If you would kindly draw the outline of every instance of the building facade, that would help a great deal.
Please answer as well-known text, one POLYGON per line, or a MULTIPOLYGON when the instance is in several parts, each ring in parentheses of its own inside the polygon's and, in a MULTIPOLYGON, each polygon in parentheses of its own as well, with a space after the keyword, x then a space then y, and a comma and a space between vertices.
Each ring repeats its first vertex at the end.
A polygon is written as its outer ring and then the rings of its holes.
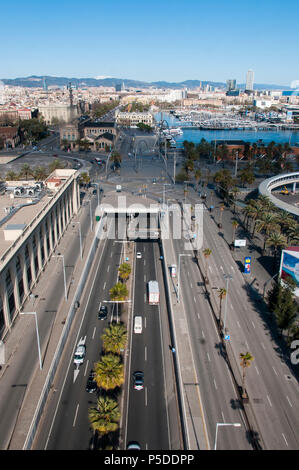
POLYGON ((139 123, 142 123, 151 126, 153 125, 153 117, 151 113, 147 112, 142 113, 136 112, 119 112, 117 113, 116 114, 116 124, 118 125, 131 126, 135 126, 139 123))
POLYGON ((47 204, 42 206, 29 223, 25 224, 14 224, 14 215, 10 218, 9 225, 0 224, 0 234, 2 242, 0 256, 0 339, 4 337, 18 315, 24 303, 29 296, 41 273, 55 249, 72 218, 78 211, 80 204, 79 185, 78 181, 79 173, 75 170, 67 170, 55 170, 49 178, 55 177, 60 180, 60 184, 47 204), (5 237, 5 231, 9 233, 9 238, 5 237), (4 244, 3 239, 7 240, 4 244))

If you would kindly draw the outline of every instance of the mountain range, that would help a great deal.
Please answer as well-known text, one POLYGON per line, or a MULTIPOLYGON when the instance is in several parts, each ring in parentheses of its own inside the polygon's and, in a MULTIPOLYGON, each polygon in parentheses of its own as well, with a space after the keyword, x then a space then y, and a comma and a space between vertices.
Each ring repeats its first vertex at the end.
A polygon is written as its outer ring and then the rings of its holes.
MULTIPOLYGON (((123 84, 126 89, 126 87, 143 88, 147 88, 151 87, 156 88, 171 88, 175 89, 184 88, 192 89, 201 86, 211 85, 212 87, 225 88, 226 84, 222 82, 205 81, 195 80, 188 80, 181 82, 169 82, 165 81, 149 82, 139 81, 135 80, 109 77, 105 78, 74 78, 46 76, 32 76, 28 77, 23 77, 12 79, 0 79, 6 85, 37 88, 35 87, 43 87, 43 81, 45 80, 48 87, 51 86, 61 87, 66 86, 71 82, 72 86, 79 87, 85 86, 88 87, 96 87, 101 86, 112 87, 123 84)), ((291 87, 272 84, 254 84, 254 89, 259 90, 291 90, 291 87)), ((238 84, 237 87, 241 89, 245 89, 245 84, 238 84)))

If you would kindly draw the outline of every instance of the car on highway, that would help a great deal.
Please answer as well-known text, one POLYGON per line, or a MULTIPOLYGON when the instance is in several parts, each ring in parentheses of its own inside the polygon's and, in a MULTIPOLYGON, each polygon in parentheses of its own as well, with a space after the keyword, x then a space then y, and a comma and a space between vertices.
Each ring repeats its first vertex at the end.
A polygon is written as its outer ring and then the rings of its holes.
POLYGON ((94 378, 94 372, 95 371, 91 370, 88 377, 86 387, 86 391, 89 393, 93 393, 97 390, 97 386, 96 382, 94 378))
POLYGON ((133 373, 134 383, 134 389, 140 391, 138 390, 143 390, 144 386, 144 373, 141 371, 137 371, 133 373))
POLYGON ((136 441, 132 441, 130 442, 129 442, 127 446, 127 450, 141 450, 140 444, 136 441))
POLYGON ((102 320, 106 320, 108 315, 108 310, 107 306, 100 306, 99 310, 98 311, 98 319, 102 320))
POLYGON ((78 344, 78 345, 75 352, 74 357, 74 364, 78 364, 79 365, 83 363, 86 352, 86 346, 83 344, 78 344))
POLYGON ((142 257, 142 253, 141 252, 137 252, 136 255, 136 257, 137 259, 141 259, 142 257))
POLYGON ((157 181, 155 177, 154 179, 153 177, 152 184, 156 184, 157 181))

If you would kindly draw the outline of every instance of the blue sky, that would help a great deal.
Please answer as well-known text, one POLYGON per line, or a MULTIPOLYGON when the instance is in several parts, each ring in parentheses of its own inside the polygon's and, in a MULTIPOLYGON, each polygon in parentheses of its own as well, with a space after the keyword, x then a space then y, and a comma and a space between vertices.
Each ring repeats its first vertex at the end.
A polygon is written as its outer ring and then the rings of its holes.
POLYGON ((94 1, 63 0, 41 1, 33 0, 17 1, 2 3, 1 12, 0 42, 1 46, 0 65, 0 78, 11 78, 33 75, 46 75, 76 77, 108 76, 146 81, 182 81, 188 79, 223 81, 229 78, 236 78, 238 83, 244 83, 247 70, 254 69, 256 83, 270 83, 289 85, 291 81, 299 79, 299 2, 291 0, 283 2, 276 0, 253 0, 244 2, 229 0, 181 0, 154 0, 146 2, 131 0, 94 1))

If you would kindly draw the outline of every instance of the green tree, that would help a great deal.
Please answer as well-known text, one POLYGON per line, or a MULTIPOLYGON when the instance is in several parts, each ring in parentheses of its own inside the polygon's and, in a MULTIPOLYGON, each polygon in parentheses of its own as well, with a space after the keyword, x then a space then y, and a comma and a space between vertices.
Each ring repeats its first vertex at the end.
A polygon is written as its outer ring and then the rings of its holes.
POLYGON ((286 247, 287 245, 287 239, 280 233, 276 231, 275 231, 271 233, 266 241, 266 245, 274 248, 274 267, 276 264, 278 251, 286 247))
POLYGON ((125 325, 118 323, 111 323, 108 328, 104 329, 104 333, 102 336, 103 348, 106 352, 115 353, 119 354, 123 349, 124 351, 127 341, 127 331, 125 325))
POLYGON ((254 359, 254 358, 249 351, 245 353, 240 353, 240 358, 241 360, 240 365, 241 365, 243 370, 242 375, 242 397, 246 399, 245 381, 246 370, 249 366, 250 368, 251 363, 254 359))
POLYGON ((219 295, 218 296, 220 300, 219 317, 219 323, 221 327, 221 321, 222 321, 221 317, 222 313, 222 302, 225 297, 226 297, 227 293, 226 289, 224 288, 219 288, 218 291, 219 295))
POLYGON ((37 181, 43 181, 47 178, 48 174, 48 172, 45 167, 38 167, 33 171, 34 179, 37 181))
POLYGON ((119 282, 116 284, 109 290, 110 298, 113 301, 125 301, 127 298, 129 293, 127 288, 126 285, 120 282, 119 282))
POLYGON ((264 236, 264 240, 263 253, 265 250, 267 239, 273 231, 277 231, 279 230, 279 226, 277 222, 277 218, 276 214, 270 212, 264 212, 266 213, 262 213, 260 217, 257 221, 257 225, 256 227, 258 232, 262 232, 264 236))
POLYGON ((131 267, 129 263, 122 263, 119 267, 118 273, 119 271, 119 276, 122 280, 126 281, 129 277, 131 273, 131 267))
POLYGON ((99 396, 96 407, 91 407, 89 410, 88 415, 91 426, 94 431, 99 433, 101 436, 106 435, 117 430, 119 426, 120 416, 119 406, 117 401, 107 396, 99 396))
POLYGON ((94 378, 99 388, 103 388, 105 390, 112 390, 116 388, 121 386, 124 382, 124 368, 119 356, 110 353, 102 356, 100 361, 94 365, 94 378))
POLYGON ((25 163, 22 167, 19 176, 21 178, 26 178, 24 179, 28 180, 29 176, 33 176, 34 175, 34 171, 33 170, 30 166, 30 165, 25 163))
POLYGON ((208 282, 207 269, 208 271, 208 259, 212 253, 212 250, 208 248, 207 248, 203 250, 203 254, 205 259, 205 282, 208 282))

